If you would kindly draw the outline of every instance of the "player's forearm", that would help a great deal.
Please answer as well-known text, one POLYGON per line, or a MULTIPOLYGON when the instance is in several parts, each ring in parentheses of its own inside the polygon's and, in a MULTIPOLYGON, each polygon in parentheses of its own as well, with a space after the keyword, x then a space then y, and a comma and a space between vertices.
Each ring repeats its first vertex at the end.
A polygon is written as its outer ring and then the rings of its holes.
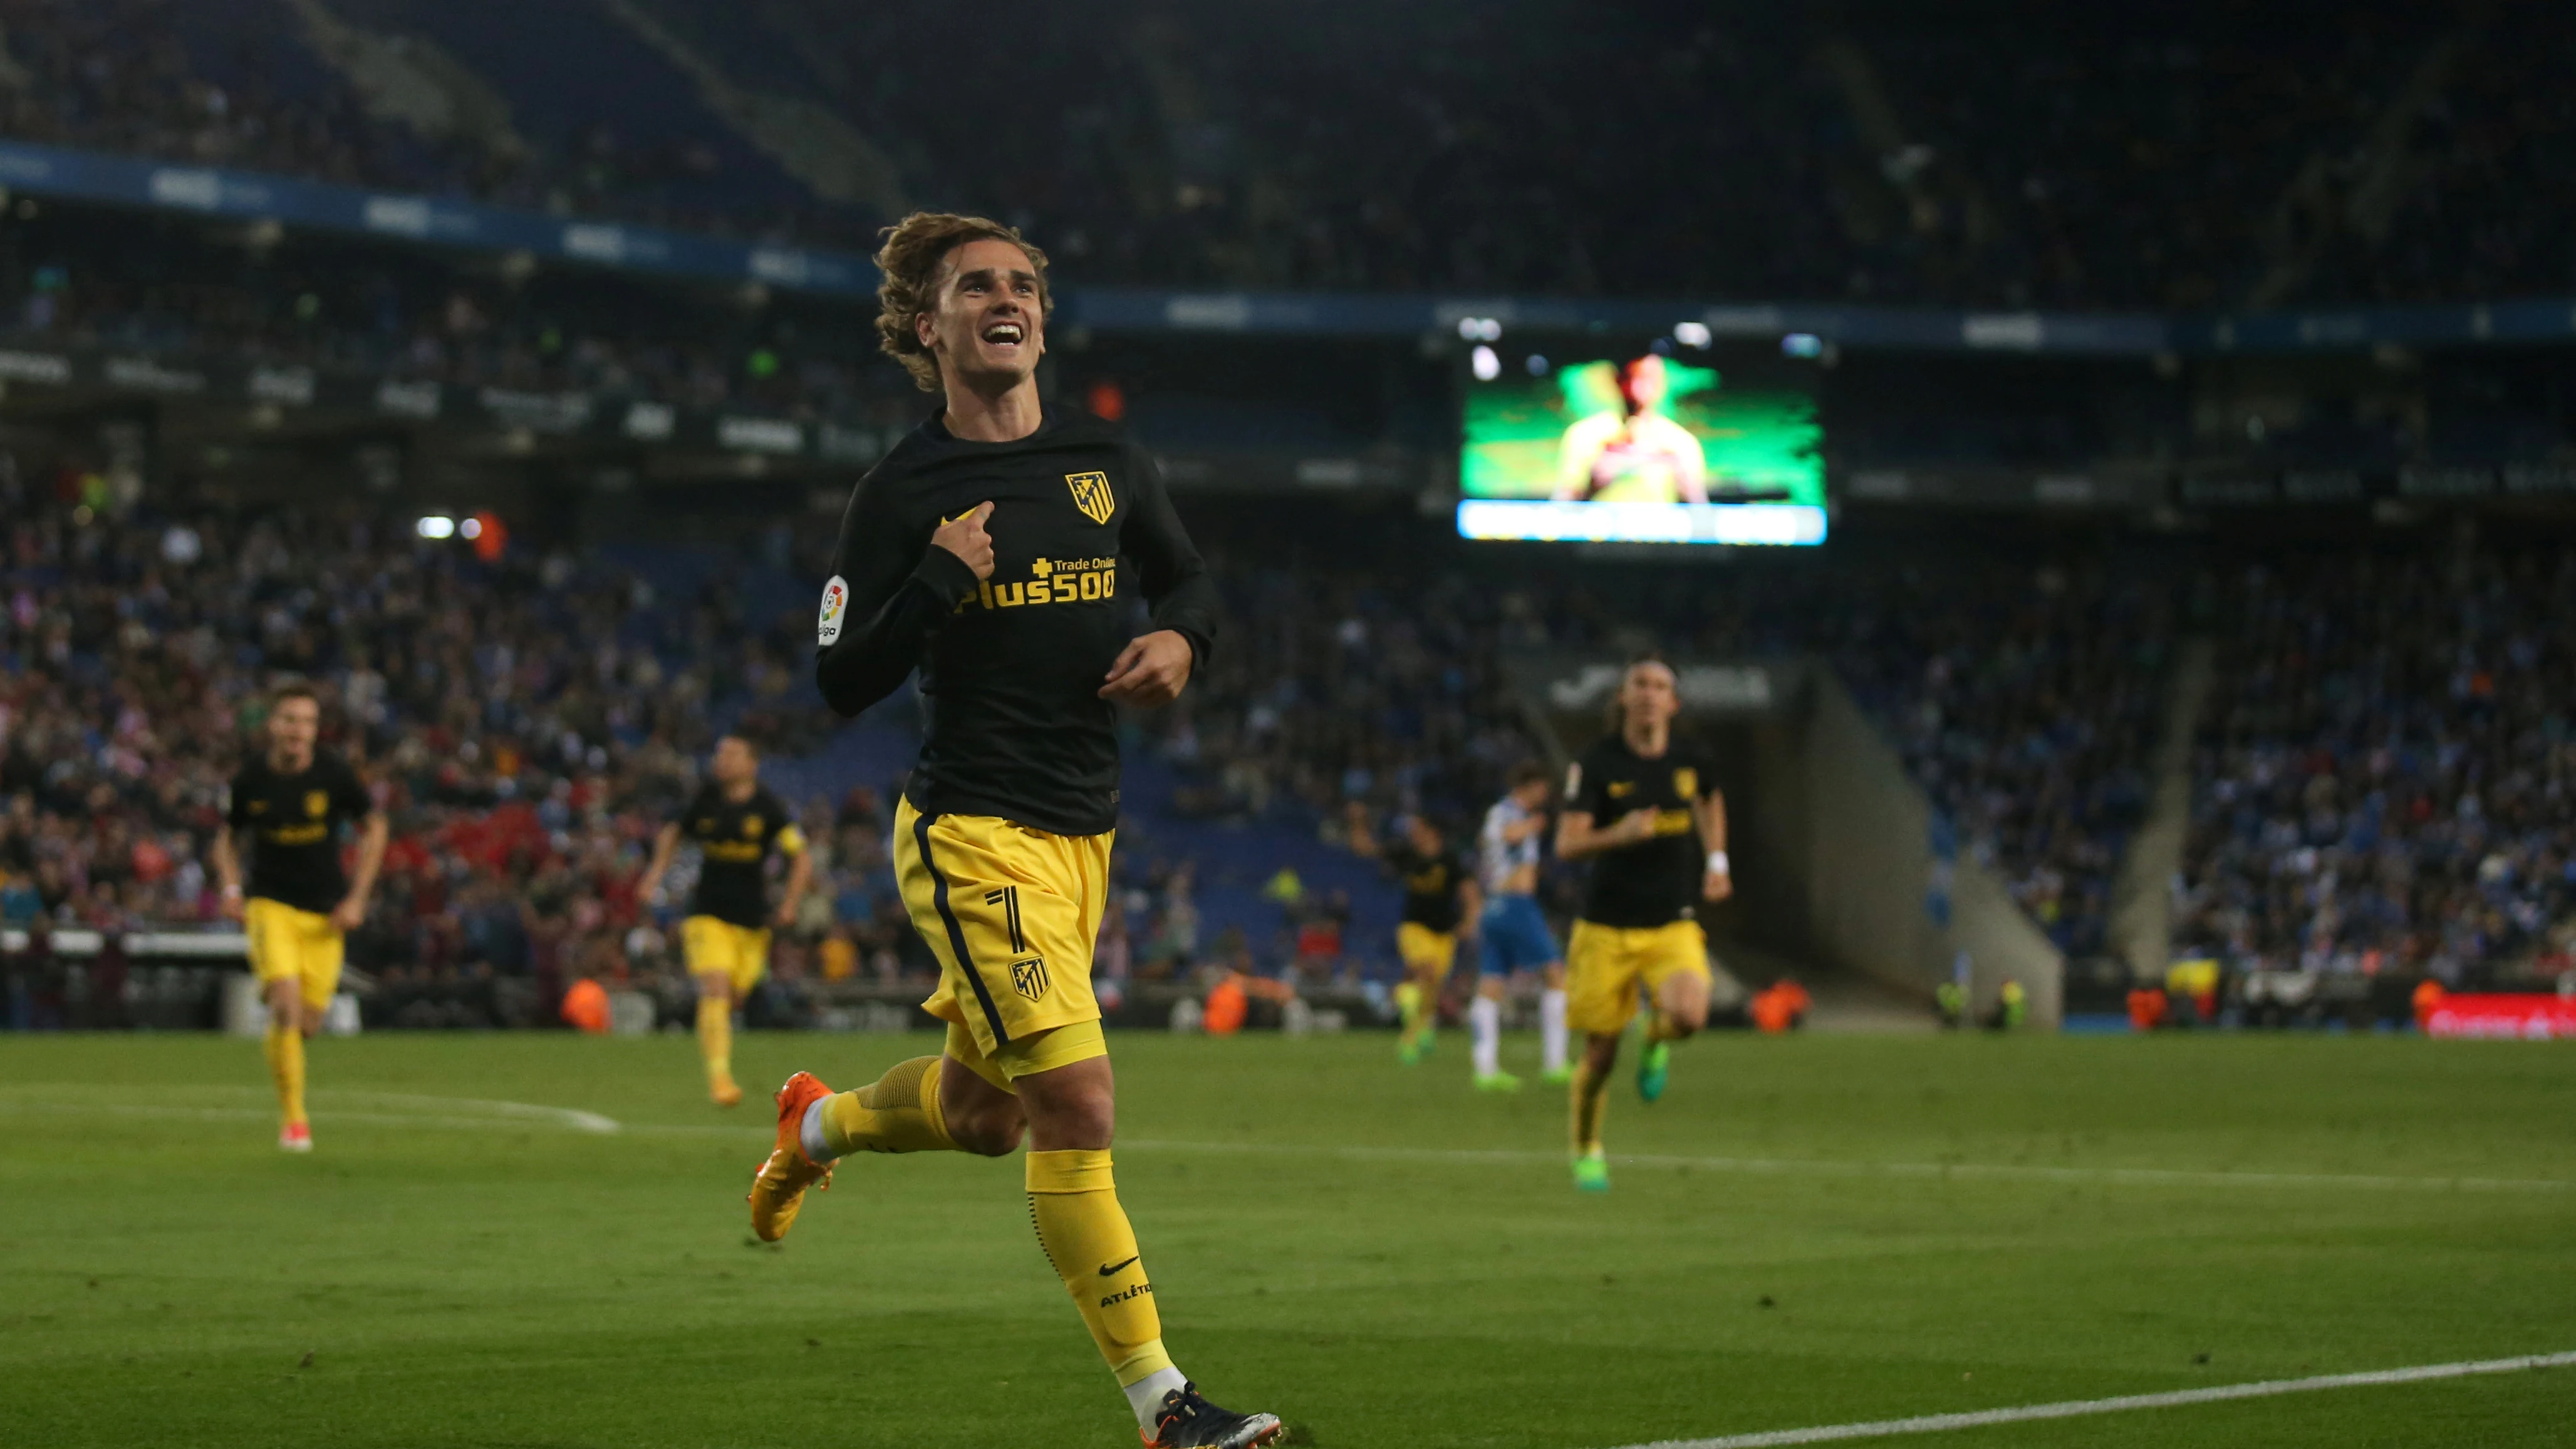
POLYGON ((1156 629, 1179 633, 1191 645, 1194 674, 1208 665, 1217 628, 1218 596, 1213 582, 1202 569, 1177 581, 1168 593, 1153 601, 1152 621, 1156 629))
POLYGON ((935 628, 976 588, 975 571, 956 555, 935 545, 871 615, 848 627, 816 656, 816 680, 825 701, 838 715, 855 716, 892 693, 919 661, 925 643, 935 628))
POLYGON ((218 830, 213 836, 210 852, 220 888, 227 896, 240 893, 243 883, 237 853, 228 827, 218 830))
POLYGON ((349 892, 349 898, 363 905, 370 899, 379 876, 389 837, 389 827, 381 813, 369 816, 363 828, 357 867, 349 892))
POLYGON ((1560 830, 1555 842, 1557 854, 1561 860, 1573 861, 1589 858, 1613 848, 1620 842, 1609 837, 1608 832, 1595 831, 1588 823, 1578 826, 1570 820, 1560 830))
POLYGON ((1698 810, 1700 834, 1704 848, 1712 852, 1727 850, 1728 834, 1726 809, 1722 794, 1712 794, 1701 802, 1698 810))
POLYGON ((1203 560, 1180 521, 1150 461, 1141 461, 1137 472, 1143 489, 1122 537, 1122 547, 1136 562, 1155 629, 1179 632, 1192 646, 1194 672, 1207 666, 1218 631, 1220 600, 1203 560))

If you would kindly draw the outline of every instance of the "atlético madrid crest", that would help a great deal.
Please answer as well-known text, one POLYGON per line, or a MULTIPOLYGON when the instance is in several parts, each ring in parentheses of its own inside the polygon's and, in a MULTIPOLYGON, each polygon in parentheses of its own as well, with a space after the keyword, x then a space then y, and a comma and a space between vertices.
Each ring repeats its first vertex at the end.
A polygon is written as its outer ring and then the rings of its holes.
POLYGON ((1105 472, 1084 472, 1065 476, 1078 510, 1096 524, 1106 524, 1114 510, 1115 504, 1105 472))

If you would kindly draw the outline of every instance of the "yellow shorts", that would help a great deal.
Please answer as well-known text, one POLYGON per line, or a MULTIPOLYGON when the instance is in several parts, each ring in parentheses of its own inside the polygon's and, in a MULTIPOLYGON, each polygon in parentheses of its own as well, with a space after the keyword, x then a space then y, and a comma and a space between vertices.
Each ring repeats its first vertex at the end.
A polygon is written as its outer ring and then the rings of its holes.
POLYGON ((344 939, 327 914, 304 911, 267 898, 252 898, 245 902, 243 920, 251 966, 262 985, 281 979, 299 980, 304 1004, 316 1009, 326 1008, 336 992, 344 960, 344 939))
POLYGON ((724 973, 737 1000, 748 993, 766 974, 771 933, 768 929, 744 927, 710 916, 693 914, 682 921, 682 940, 686 968, 692 977, 714 972, 724 973))
POLYGON ((991 816, 923 815, 906 799, 898 805, 894 834, 894 860, 899 887, 912 922, 941 964, 941 984, 923 1005, 931 1014, 965 1029, 978 1053, 1011 1078, 1083 1058, 1059 1056, 1063 1046, 1032 1040, 1055 1029, 1091 1022, 1095 1041, 1100 1013, 1090 979, 1094 947, 1105 908, 1112 832, 1086 836, 1057 835, 991 816), (1050 1057, 1046 1066, 1028 1064, 1031 1052, 1050 1057))
POLYGON ((948 1022, 943 1054, 961 1062, 986 1081, 1003 1090, 1012 1092, 1014 1080, 1108 1054, 1102 1027, 1097 1019, 1049 1029, 1005 1045, 998 1057, 986 1054, 966 1025, 954 1021, 948 1022))
POLYGON ((1573 1031, 1610 1036, 1622 1031, 1637 1011, 1640 988, 1651 995, 1676 974, 1693 973, 1710 980, 1704 931, 1696 921, 1684 920, 1653 928, 1618 928, 1577 919, 1568 945, 1567 1024, 1573 1031))
POLYGON ((1454 933, 1437 932, 1417 922, 1407 921, 1399 923, 1397 934, 1398 953, 1409 974, 1429 978, 1435 983, 1445 980, 1453 964, 1457 942, 1454 933))

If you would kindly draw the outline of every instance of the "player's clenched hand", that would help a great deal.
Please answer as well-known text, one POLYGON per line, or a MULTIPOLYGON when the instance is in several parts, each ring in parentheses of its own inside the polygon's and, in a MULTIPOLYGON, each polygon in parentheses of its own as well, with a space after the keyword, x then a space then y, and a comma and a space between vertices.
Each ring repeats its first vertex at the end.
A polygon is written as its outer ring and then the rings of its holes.
POLYGON ((1633 843, 1649 840, 1655 835, 1659 813, 1651 807, 1642 807, 1627 813, 1613 829, 1622 841, 1633 843))
POLYGON ((355 897, 349 897, 341 901, 330 913, 330 920, 334 928, 344 934, 357 929, 364 923, 366 906, 355 897))
POLYGON ((1143 708, 1165 705, 1179 696, 1193 667, 1194 656, 1187 638, 1175 630, 1161 630, 1136 638, 1117 656, 1098 695, 1102 698, 1143 708))
POLYGON ((989 579, 994 567, 993 545, 983 525, 993 511, 993 504, 985 502, 959 517, 941 525, 933 534, 932 545, 947 550, 967 564, 978 580, 989 579))
POLYGON ((1711 870, 1705 873, 1702 892, 1704 899, 1714 903, 1730 898, 1733 890, 1730 872, 1711 870))

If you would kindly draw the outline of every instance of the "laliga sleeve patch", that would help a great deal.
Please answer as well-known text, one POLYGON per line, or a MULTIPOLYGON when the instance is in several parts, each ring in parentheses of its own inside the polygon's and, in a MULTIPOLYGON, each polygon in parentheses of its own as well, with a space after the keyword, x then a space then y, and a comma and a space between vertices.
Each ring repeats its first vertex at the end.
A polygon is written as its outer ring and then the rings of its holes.
POLYGON ((1566 800, 1572 801, 1578 798, 1580 794, 1582 772, 1580 762, 1569 764, 1564 792, 1566 800))
POLYGON ((827 647, 835 643, 840 635, 848 599, 848 587, 843 577, 835 575, 826 584, 822 593, 818 617, 817 638, 818 646, 827 647))

